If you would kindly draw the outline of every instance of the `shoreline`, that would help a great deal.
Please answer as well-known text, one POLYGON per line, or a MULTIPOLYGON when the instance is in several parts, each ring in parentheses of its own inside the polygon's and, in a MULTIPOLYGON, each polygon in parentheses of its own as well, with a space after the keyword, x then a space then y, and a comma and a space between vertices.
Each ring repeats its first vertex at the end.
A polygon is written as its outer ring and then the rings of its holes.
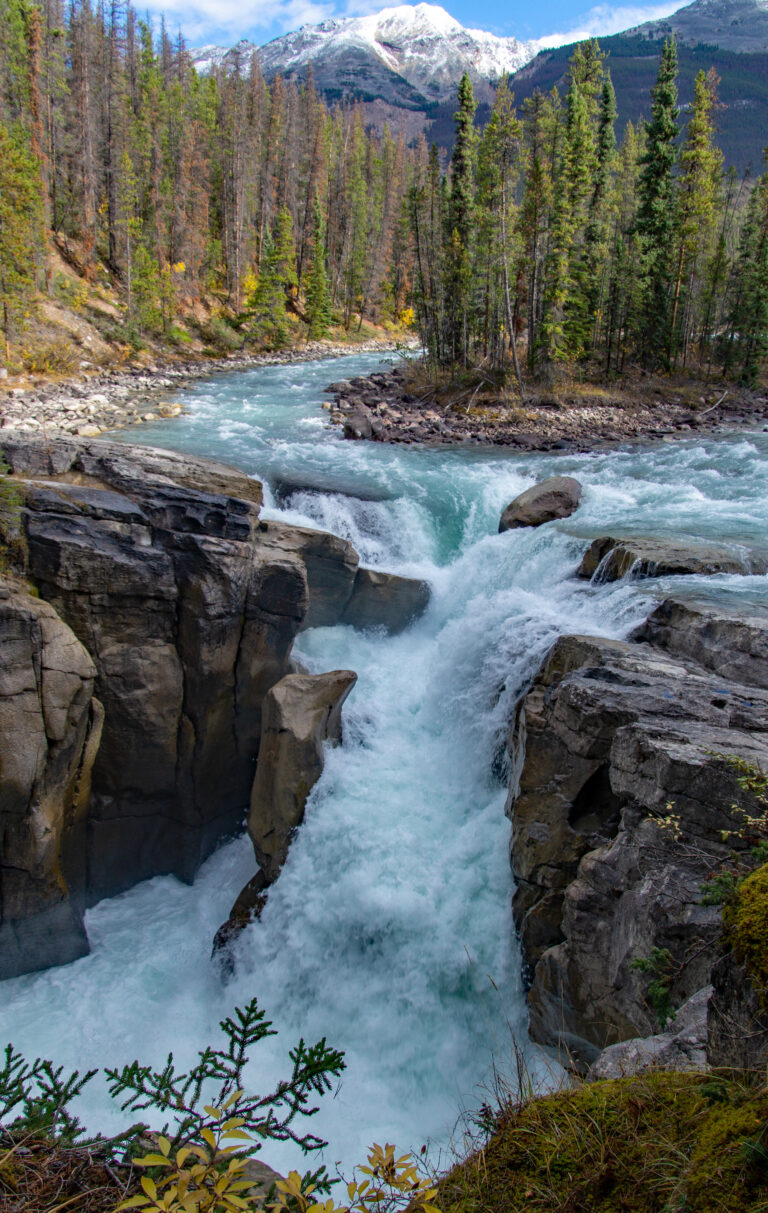
POLYGON ((325 359, 331 360, 367 353, 395 353, 405 347, 403 342, 373 339, 352 345, 329 342, 316 342, 288 350, 259 354, 236 354, 220 358, 178 361, 158 358, 147 365, 85 373, 59 380, 41 380, 26 387, 9 387, 0 399, 0 432, 12 430, 24 434, 60 434, 79 437, 95 437, 155 420, 175 417, 184 412, 183 406, 172 400, 161 399, 193 382, 214 375, 260 367, 289 365, 325 359))
POLYGON ((331 422, 343 428, 345 439, 437 447, 501 448, 519 452, 587 452, 639 441, 666 441, 746 426, 768 430, 768 397, 733 385, 724 390, 722 386, 663 383, 629 391, 629 385, 609 389, 586 385, 582 391, 558 398, 551 392, 530 395, 524 403, 505 407, 501 401, 473 410, 437 399, 432 389, 419 397, 406 365, 332 384, 326 389, 335 401, 330 406, 331 422))

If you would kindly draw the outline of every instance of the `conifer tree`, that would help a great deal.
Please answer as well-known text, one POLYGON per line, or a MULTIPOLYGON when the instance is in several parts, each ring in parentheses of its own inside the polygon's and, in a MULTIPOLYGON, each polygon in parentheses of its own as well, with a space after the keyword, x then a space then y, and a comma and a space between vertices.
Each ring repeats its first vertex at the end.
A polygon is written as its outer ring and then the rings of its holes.
POLYGON ((40 187, 39 164, 30 147, 25 133, 18 123, 10 129, 0 120, 0 279, 0 304, 5 346, 5 362, 9 360, 9 345, 12 332, 19 324, 32 296, 35 284, 35 253, 41 242, 43 221, 40 187))
POLYGON ((674 193, 673 170, 676 159, 676 141, 679 131, 678 125, 677 86, 678 59, 675 38, 667 38, 664 43, 657 79, 651 93, 652 105, 650 121, 646 123, 646 143, 639 186, 639 202, 636 229, 642 252, 641 264, 643 299, 638 337, 647 358, 654 363, 660 355, 667 362, 669 357, 670 268, 674 227, 674 193))
POLYGON ((475 140, 474 121, 476 106, 470 77, 465 73, 460 82, 458 90, 458 108, 455 114, 456 133, 451 162, 451 185, 448 212, 447 271, 446 300, 448 311, 448 342, 452 363, 466 367, 469 361, 469 349, 471 294, 472 242, 474 219, 474 192, 475 140))
POLYGON ((319 198, 316 198, 314 212, 312 259, 306 285, 306 310, 310 338, 319 339, 326 336, 331 322, 331 303, 326 268, 325 224, 319 198))
POLYGON ((714 146, 713 110, 716 103, 716 77, 701 70, 695 79, 693 108, 680 156, 680 175, 677 196, 675 240, 677 245, 670 315, 670 352, 673 363, 679 352, 685 365, 689 342, 697 326, 698 318, 696 313, 697 283, 714 251, 717 211, 722 182, 722 153, 714 146))

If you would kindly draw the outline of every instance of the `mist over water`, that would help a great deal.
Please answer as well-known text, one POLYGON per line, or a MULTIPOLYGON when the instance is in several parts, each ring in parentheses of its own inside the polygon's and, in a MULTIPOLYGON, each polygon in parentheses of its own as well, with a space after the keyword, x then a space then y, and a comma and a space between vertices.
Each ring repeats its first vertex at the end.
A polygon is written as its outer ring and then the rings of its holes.
MULTIPOLYGON (((383 446, 343 441, 320 407, 326 382, 375 369, 371 355, 231 374, 194 385, 183 396, 189 415, 124 433, 121 437, 220 458, 266 480, 266 516, 333 531, 351 540, 367 565, 430 580, 434 596, 425 616, 397 638, 340 627, 302 633, 294 651, 312 671, 350 667, 360 678, 344 708, 344 744, 328 753, 325 770, 260 922, 246 929, 236 945, 236 975, 225 987, 210 960, 211 939, 255 864, 247 837, 228 842, 206 863, 193 887, 160 877, 91 909, 86 920, 93 954, 66 967, 5 982, 0 989, 0 1039, 69 1066, 116 1065, 135 1058, 159 1064, 170 1050, 186 1066, 213 1036, 220 1018, 255 994, 280 1032, 254 1052, 251 1085, 263 1091, 287 1072, 287 1053, 299 1035, 346 1050, 348 1069, 310 1127, 331 1141, 324 1160, 351 1168, 372 1140, 395 1142, 404 1149, 448 1141, 461 1108, 480 1104, 491 1064, 508 1065, 513 1038, 525 1046, 526 1011, 511 913, 505 788, 495 773, 516 699, 558 633, 571 631, 620 637, 645 616, 657 595, 706 590, 740 601, 768 600, 766 577, 683 578, 593 587, 572 577, 588 539, 601 532, 687 535, 738 544, 764 544, 768 528, 768 433, 749 433, 578 456, 512 455, 496 451, 383 446), (537 529, 496 534, 501 509, 523 488, 552 473, 574 474, 585 484, 584 504, 573 518, 537 529), (336 484, 343 492, 296 491, 286 495, 286 485, 336 484)), ((91 1126, 107 1131, 124 1123, 97 1079, 83 1096, 82 1108, 91 1126)), ((303 1166, 295 1150, 267 1145, 263 1157, 277 1167, 303 1166)), ((546 1081, 548 1061, 527 1045, 531 1067, 546 1081)))

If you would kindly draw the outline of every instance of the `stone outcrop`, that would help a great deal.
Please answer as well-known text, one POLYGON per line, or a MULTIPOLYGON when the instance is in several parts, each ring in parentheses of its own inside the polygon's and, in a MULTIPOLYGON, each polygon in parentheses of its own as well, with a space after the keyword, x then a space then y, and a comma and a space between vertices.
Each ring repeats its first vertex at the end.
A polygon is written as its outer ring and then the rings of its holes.
MULTIPOLYGON (((23 501, 21 515, 27 576, 45 602, 29 598, 44 621, 36 629, 59 627, 82 657, 79 723, 69 726, 66 766, 60 722, 51 697, 63 674, 42 655, 26 657, 28 670, 49 668, 39 709, 40 770, 30 761, 26 792, 5 774, 14 768, 3 746, 0 797, 9 796, 16 834, 2 836, 5 867, 31 872, 48 894, 16 894, 26 878, 6 876, 2 921, 13 921, 3 940, 7 970, 70 959, 87 947, 81 921, 83 907, 152 876, 171 873, 188 881, 223 836, 240 828, 249 810, 261 735, 263 704, 270 689, 295 670, 290 650, 300 628, 346 623, 399 630, 426 605, 428 590, 421 583, 359 569, 358 555, 348 542, 323 532, 260 520, 261 485, 233 468, 154 449, 80 438, 41 440, 10 435, 0 443, 23 501), (59 919, 47 952, 28 947, 29 962, 11 960, 21 922, 43 914, 48 898, 59 919), (46 835, 46 855, 8 859, 35 831, 36 797, 50 785, 60 824, 46 835)), ((24 698, 5 701, 7 738, 23 728, 24 698)))
POLYGON ((426 582, 372 570, 360 568, 357 572, 350 597, 341 616, 341 622, 362 630, 379 628, 391 633, 397 633, 403 630, 424 613, 430 599, 430 589, 426 582))
POLYGON ((581 1064, 590 1064, 605 1045, 655 1032, 658 1023, 646 996, 649 976, 633 968, 633 961, 649 957, 654 948, 670 950, 670 993, 675 1007, 709 983, 719 936, 719 909, 702 904, 701 884, 738 839, 723 841, 722 832, 733 828, 732 804, 746 802, 734 769, 716 755, 733 754, 765 767, 768 762, 768 693, 759 686, 732 683, 713 670, 644 643, 564 636, 555 644, 518 712, 509 743, 511 754, 525 753, 519 780, 510 793, 508 808, 513 820, 511 859, 518 882, 514 907, 530 978, 531 1033, 540 1042, 565 1045, 581 1064))
POLYGON ((263 713, 263 727, 256 774, 251 795, 248 828, 259 864, 269 883, 273 882, 285 862, 292 835, 303 819, 307 799, 323 768, 323 744, 328 740, 339 742, 341 735, 341 708, 358 677, 353 671, 340 670, 317 675, 293 674, 286 676, 270 690, 265 699, 263 713))
POLYGON ((424 612, 430 599, 430 589, 426 582, 359 567, 359 557, 349 542, 329 533, 288 525, 274 521, 262 521, 259 528, 260 539, 266 549, 293 552, 306 568, 309 597, 309 606, 301 628, 329 626, 344 623, 359 629, 379 628, 392 633, 401 631, 424 612))
POLYGON ((264 701, 261 741, 248 818, 248 829, 260 869, 243 889, 234 904, 228 920, 218 931, 214 943, 215 951, 227 945, 264 906, 267 888, 277 877, 286 859, 293 835, 303 820, 308 797, 324 768, 324 743, 337 744, 341 738, 341 708, 358 677, 353 671, 339 670, 317 675, 288 674, 270 690, 264 701))
POLYGON ((691 660, 729 680, 768 689, 768 608, 751 605, 740 606, 737 611, 729 612, 728 608, 703 601, 667 599, 660 604, 629 639, 647 642, 676 656, 691 660))
POLYGON ((512 529, 538 526, 550 521, 568 517, 578 508, 582 494, 582 487, 579 481, 574 478, 566 476, 556 476, 547 479, 533 486, 517 496, 504 510, 501 516, 499 527, 499 533, 512 529))
POLYGON ((91 773, 100 738, 103 711, 93 692, 96 670, 87 652, 51 606, 4 578, 0 582, 0 916, 0 979, 74 959, 87 953, 88 945, 82 918, 85 894, 82 855, 90 790, 91 773))
POLYGON ((677 1012, 666 1030, 653 1036, 628 1040, 607 1047, 590 1067, 588 1075, 590 1080, 615 1079, 655 1070, 704 1070, 707 1064, 708 1009, 713 988, 707 985, 690 997, 677 1012))
POLYGON ((768 1009, 751 982, 746 966, 728 949, 715 963, 712 974, 713 991, 709 1006, 707 1051, 707 1060, 710 1066, 752 1071, 764 1076, 768 1065, 768 1009))
POLYGON ((768 558, 765 553, 746 550, 736 545, 731 546, 705 543, 693 540, 685 541, 640 537, 619 538, 604 536, 594 540, 583 557, 576 576, 608 582, 630 575, 636 578, 723 573, 740 575, 765 573, 768 569, 768 558))

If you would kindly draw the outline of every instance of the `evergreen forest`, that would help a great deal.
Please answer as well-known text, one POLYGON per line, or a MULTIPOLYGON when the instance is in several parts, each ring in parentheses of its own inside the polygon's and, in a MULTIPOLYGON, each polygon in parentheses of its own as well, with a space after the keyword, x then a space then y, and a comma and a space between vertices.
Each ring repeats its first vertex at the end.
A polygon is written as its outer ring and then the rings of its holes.
POLYGON ((381 136, 367 129, 354 101, 326 105, 311 81, 264 80, 255 58, 199 76, 181 39, 151 28, 126 2, 0 0, 0 292, 7 357, 40 296, 53 290, 49 253, 55 245, 88 285, 106 272, 121 292, 117 326, 127 342, 139 345, 144 334, 182 347, 199 301, 207 301, 206 323, 220 349, 275 348, 326 335, 332 325, 354 332, 367 319, 396 331, 414 322, 433 373, 456 373, 479 365, 518 384, 551 379, 563 366, 612 377, 635 365, 758 382, 768 343, 768 180, 725 170, 717 144, 718 78, 713 70, 698 72, 692 105, 682 112, 677 99, 677 53, 674 41, 665 42, 650 102, 650 120, 617 131, 617 108, 607 60, 595 39, 575 47, 564 92, 534 92, 518 110, 507 82, 501 81, 488 122, 479 128, 470 78, 460 81, 450 161, 423 137, 412 146, 386 128, 381 136))

